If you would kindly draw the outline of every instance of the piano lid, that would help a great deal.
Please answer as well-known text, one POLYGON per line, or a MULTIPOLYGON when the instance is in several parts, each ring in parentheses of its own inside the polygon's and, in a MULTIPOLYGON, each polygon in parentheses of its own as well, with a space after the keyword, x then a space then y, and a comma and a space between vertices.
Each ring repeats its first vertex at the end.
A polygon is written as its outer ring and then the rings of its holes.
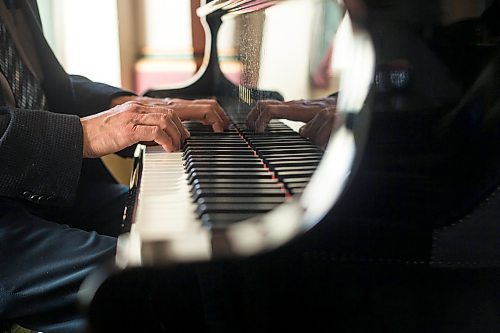
POLYGON ((241 0, 239 1, 211 1, 200 7, 197 11, 206 33, 205 52, 202 65, 193 77, 187 81, 174 86, 154 86, 144 95, 161 97, 170 96, 191 98, 212 96, 220 98, 229 97, 250 104, 261 99, 299 99, 326 96, 338 90, 338 79, 330 69, 331 41, 343 15, 343 9, 330 0, 293 0, 283 1, 241 0))

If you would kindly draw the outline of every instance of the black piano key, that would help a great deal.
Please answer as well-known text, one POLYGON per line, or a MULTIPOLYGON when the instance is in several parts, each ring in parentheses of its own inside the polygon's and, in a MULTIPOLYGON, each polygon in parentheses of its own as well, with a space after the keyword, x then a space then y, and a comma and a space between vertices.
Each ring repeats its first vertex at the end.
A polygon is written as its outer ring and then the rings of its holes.
POLYGON ((308 140, 296 132, 292 131, 290 134, 285 136, 280 134, 276 134, 268 133, 268 134, 264 136, 260 136, 259 133, 254 132, 250 132, 244 136, 247 137, 245 138, 252 140, 256 140, 269 141, 274 139, 275 140, 292 140, 299 139, 308 140))
POLYGON ((285 132, 298 133, 294 131, 294 130, 287 126, 283 124, 273 124, 269 123, 266 127, 263 132, 256 133, 253 129, 238 127, 239 130, 244 133, 254 133, 258 135, 268 133, 285 132))
POLYGON ((192 136, 196 137, 197 136, 218 137, 223 137, 229 135, 239 135, 239 133, 234 129, 230 129, 223 132, 214 132, 210 126, 210 129, 206 129, 200 130, 196 129, 192 130, 189 130, 192 136))
POLYGON ((301 142, 294 143, 284 142, 274 142, 272 143, 250 143, 251 147, 256 150, 273 150, 288 149, 286 150, 295 149, 308 149, 322 153, 324 153, 322 149, 321 148, 307 143, 301 142))
POLYGON ((265 160, 273 161, 278 160, 284 160, 289 159, 294 160, 292 159, 298 160, 306 158, 316 158, 321 159, 323 155, 323 153, 318 152, 310 153, 296 152, 292 154, 271 154, 264 156, 265 160))
POLYGON ((240 177, 255 178, 268 178, 272 177, 272 173, 268 169, 264 168, 199 168, 193 167, 187 174, 187 178, 188 180, 196 178, 216 179, 217 178, 236 178, 240 177))
POLYGON ((224 160, 216 159, 210 160, 210 159, 198 161, 192 161, 185 163, 186 165, 200 167, 245 167, 243 166, 253 167, 262 166, 262 162, 258 159, 254 158, 242 161, 238 160, 224 160))
POLYGON ((312 147, 304 147, 294 148, 286 147, 288 148, 277 149, 271 148, 273 149, 259 149, 258 152, 259 155, 266 155, 281 154, 279 155, 285 154, 289 154, 291 155, 300 153, 305 154, 312 154, 319 153, 323 152, 318 148, 312 147))
POLYGON ((227 155, 231 156, 232 155, 254 155, 255 153, 251 148, 247 147, 243 149, 244 148, 236 149, 192 149, 188 147, 188 148, 184 150, 183 156, 190 155, 227 155))
POLYGON ((314 170, 309 170, 287 171, 283 171, 276 174, 280 177, 287 178, 291 178, 310 177, 314 172, 314 170))
POLYGON ((210 179, 193 179, 193 184, 198 184, 202 185, 207 184, 224 184, 228 183, 235 184, 249 184, 247 183, 256 184, 276 184, 277 187, 278 181, 278 180, 274 178, 257 179, 245 178, 236 178, 232 179, 216 179, 218 180, 210 179))
POLYGON ((225 228, 230 225, 256 216, 261 214, 251 213, 247 213, 241 212, 239 213, 209 213, 203 214, 201 218, 203 224, 212 228, 212 229, 225 228))
POLYGON ((265 196, 267 197, 259 196, 254 197, 201 197, 195 201, 198 204, 223 203, 241 203, 256 204, 261 203, 278 204, 282 203, 286 201, 286 196, 265 196))
POLYGON ((197 179, 239 179, 243 178, 252 179, 259 179, 272 178, 272 174, 268 171, 256 172, 242 172, 220 171, 221 172, 213 171, 202 171, 198 172, 194 171, 190 176, 197 179))
POLYGON ((268 212, 277 206, 277 204, 269 203, 254 203, 250 204, 244 203, 212 203, 208 204, 201 204, 197 206, 197 213, 200 217, 204 214, 221 213, 257 213, 255 214, 268 212))
POLYGON ((191 156, 193 155, 184 157, 185 163, 210 162, 249 162, 262 161, 259 157, 251 155, 246 155, 224 156, 201 155, 191 156))
POLYGON ((270 168, 272 169, 280 167, 286 167, 303 166, 307 166, 316 167, 320 163, 320 159, 307 159, 289 160, 283 159, 285 160, 275 160, 277 161, 270 160, 266 161, 266 165, 270 168))
POLYGON ((320 161, 321 163, 321 158, 311 157, 294 158, 290 158, 289 160, 281 158, 264 157, 262 160, 265 165, 271 168, 271 167, 282 166, 290 166, 301 165, 300 162, 303 161, 305 166, 310 165, 314 166, 315 165, 319 165, 320 161))
POLYGON ((294 147, 298 145, 307 146, 311 146, 310 142, 303 140, 292 140, 294 141, 287 140, 283 140, 257 141, 253 141, 249 140, 250 144, 255 148, 261 148, 278 146, 282 146, 287 145, 290 147, 294 147))
POLYGON ((197 170, 208 168, 240 168, 244 167, 253 168, 262 167, 263 163, 257 159, 253 161, 237 162, 233 161, 215 162, 191 162, 185 163, 185 168, 188 173, 194 168, 199 169, 197 170))
POLYGON ((303 193, 304 189, 303 187, 301 188, 296 188, 290 189, 290 193, 295 196, 297 195, 301 195, 303 193))
MULTIPOLYGON (((206 125, 194 120, 187 120, 189 121, 184 121, 183 123, 185 127, 195 129, 211 129, 211 125, 206 125)), ((234 128, 234 124, 230 124, 229 128, 234 128)))
POLYGON ((285 197, 285 191, 279 188, 273 189, 248 189, 244 190, 238 189, 208 189, 198 188, 193 193, 193 199, 196 201, 201 198, 212 197, 257 197, 255 196, 270 197, 274 196, 277 197, 285 197))
POLYGON ((203 188, 204 189, 238 189, 242 190, 253 189, 274 189, 279 187, 277 183, 263 183, 265 184, 257 183, 232 183, 234 182, 228 183, 215 183, 203 183, 201 184, 197 183, 192 185, 193 189, 203 188))
MULTIPOLYGON (((299 177, 297 178, 287 178, 282 180, 283 183, 287 189, 294 188, 294 184, 300 184, 307 183, 310 181, 311 177, 299 177)), ((299 187, 302 185, 298 185, 299 187)))
POLYGON ((243 137, 249 141, 250 142, 254 141, 255 140, 265 140, 269 141, 276 140, 277 137, 282 137, 303 138, 298 133, 291 131, 293 132, 286 132, 272 131, 274 132, 252 133, 249 132, 243 133, 243 137))
POLYGON ((292 130, 286 135, 282 135, 282 133, 273 133, 267 132, 267 134, 263 136, 259 133, 251 131, 247 131, 244 135, 245 138, 256 140, 268 141, 272 139, 282 140, 303 139, 308 140, 302 136, 298 133, 292 130))
POLYGON ((204 148, 209 149, 215 149, 236 148, 249 148, 248 144, 245 142, 225 142, 223 143, 219 141, 210 142, 206 141, 202 142, 193 142, 189 141, 184 144, 185 149, 189 148, 196 149, 204 148))
POLYGON ((316 166, 305 166, 301 165, 303 166, 280 166, 272 168, 270 169, 273 171, 279 174, 283 173, 281 172, 294 171, 305 171, 303 172, 309 171, 312 173, 311 174, 316 170, 316 166))
POLYGON ((309 182, 307 181, 305 182, 291 182, 286 184, 287 189, 291 190, 296 189, 302 189, 306 187, 309 182))
POLYGON ((244 139, 239 136, 234 135, 236 136, 229 136, 220 138, 218 137, 200 137, 202 136, 195 137, 191 137, 186 140, 186 143, 200 144, 205 143, 227 143, 232 144, 247 143, 244 139))
POLYGON ((196 165, 188 172, 188 176, 196 172, 225 172, 246 173, 250 173, 269 172, 269 170, 268 169, 263 167, 264 166, 256 167, 203 167, 199 167, 196 165))
POLYGON ((243 178, 252 179, 268 179, 272 178, 272 174, 268 172, 210 172, 194 172, 188 176, 188 183, 191 184, 194 179, 210 179, 216 181, 219 179, 239 179, 243 178))

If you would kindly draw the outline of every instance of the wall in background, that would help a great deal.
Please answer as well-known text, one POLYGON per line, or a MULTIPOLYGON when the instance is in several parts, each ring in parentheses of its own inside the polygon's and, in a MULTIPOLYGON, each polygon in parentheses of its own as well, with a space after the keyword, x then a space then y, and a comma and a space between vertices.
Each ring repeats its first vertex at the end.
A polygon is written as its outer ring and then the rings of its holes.
POLYGON ((94 0, 78 1, 56 0, 38 0, 42 16, 42 21, 47 38, 58 58, 68 73, 84 75, 93 80, 120 86, 121 82, 120 53, 118 27, 117 0, 94 0))

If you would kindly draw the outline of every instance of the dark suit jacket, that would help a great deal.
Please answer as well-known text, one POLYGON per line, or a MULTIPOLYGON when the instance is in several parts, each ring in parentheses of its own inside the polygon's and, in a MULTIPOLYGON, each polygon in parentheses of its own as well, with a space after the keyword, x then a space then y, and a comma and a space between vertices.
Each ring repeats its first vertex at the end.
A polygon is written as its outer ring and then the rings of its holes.
MULTIPOLYGON (((60 206, 69 204, 74 196, 80 176, 82 165, 83 137, 82 127, 79 118, 108 109, 112 98, 121 94, 132 94, 107 85, 93 82, 84 77, 68 75, 56 58, 43 35, 37 4, 35 0, 18 0, 10 11, 16 11, 16 15, 24 15, 29 31, 32 35, 43 76, 42 85, 48 101, 50 111, 27 110, 6 106, 0 106, 0 154, 2 162, 0 164, 0 197, 28 200, 35 204, 60 206)), ((100 165, 100 160, 88 161, 100 165)))

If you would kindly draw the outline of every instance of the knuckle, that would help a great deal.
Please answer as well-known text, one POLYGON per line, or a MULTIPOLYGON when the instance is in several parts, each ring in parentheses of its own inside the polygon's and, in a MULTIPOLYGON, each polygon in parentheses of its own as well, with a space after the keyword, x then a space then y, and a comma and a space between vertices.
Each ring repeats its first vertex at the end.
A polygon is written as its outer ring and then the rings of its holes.
POLYGON ((167 109, 166 109, 161 113, 161 117, 162 121, 168 121, 174 118, 175 117, 175 113, 173 109, 169 108, 167 109))
POLYGON ((132 123, 128 123, 124 125, 126 126, 121 127, 126 135, 132 135, 136 133, 137 131, 137 127, 132 123))
POLYGON ((126 137, 135 141, 142 139, 139 137, 141 136, 137 127, 138 126, 128 125, 123 128, 123 129, 125 137, 126 137))
POLYGON ((205 120, 209 118, 210 114, 210 109, 204 108, 203 107, 201 111, 202 117, 205 120))
POLYGON ((159 116, 160 122, 162 122, 164 124, 168 124, 172 118, 172 112, 169 110, 168 110, 165 112, 160 114, 159 116))
POLYGON ((128 101, 123 104, 126 106, 132 107, 136 107, 142 104, 139 103, 141 102, 139 102, 135 100, 131 101, 128 101))
POLYGON ((128 112, 132 112, 134 113, 139 111, 140 105, 137 101, 127 101, 127 102, 123 104, 124 110, 124 111, 128 112))
POLYGON ((139 114, 134 113, 130 115, 128 123, 135 124, 139 124, 141 122, 141 118, 139 114))
POLYGON ((158 138, 161 137, 162 133, 163 132, 161 128, 157 126, 152 126, 151 131, 154 138, 158 138))

